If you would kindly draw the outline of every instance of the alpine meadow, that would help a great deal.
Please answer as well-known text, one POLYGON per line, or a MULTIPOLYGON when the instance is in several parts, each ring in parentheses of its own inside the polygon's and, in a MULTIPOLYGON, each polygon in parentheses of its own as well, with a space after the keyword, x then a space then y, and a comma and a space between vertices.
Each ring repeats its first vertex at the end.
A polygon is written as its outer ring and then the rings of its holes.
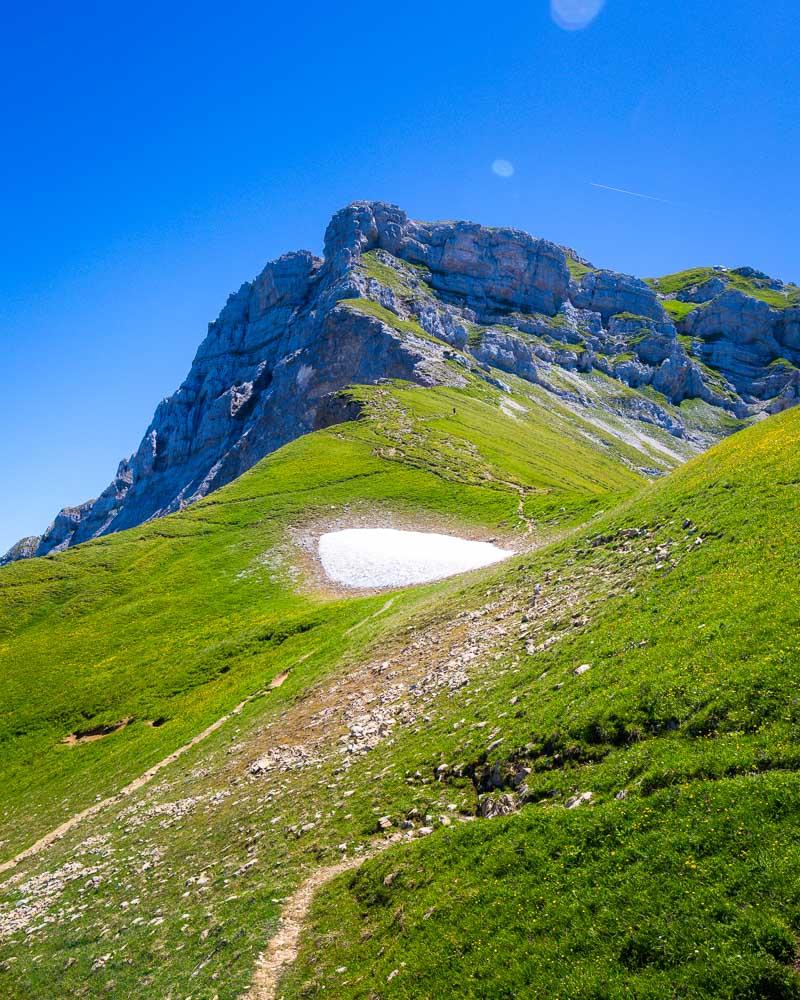
POLYGON ((800 920, 797 662, 800 613, 795 590, 800 506, 798 291, 751 270, 699 269, 646 282, 598 269, 573 251, 515 232, 462 223, 421 225, 387 204, 355 203, 332 220, 324 259, 290 253, 230 298, 178 392, 160 405, 139 449, 98 500, 62 511, 43 535, 13 547, 0 574, 0 633, 5 693, 2 720, 2 971, 4 995, 178 997, 800 997, 796 958, 800 920), (361 585, 353 590, 327 577, 317 550, 325 532, 378 528, 492 542, 509 556, 496 565, 403 587, 361 585))

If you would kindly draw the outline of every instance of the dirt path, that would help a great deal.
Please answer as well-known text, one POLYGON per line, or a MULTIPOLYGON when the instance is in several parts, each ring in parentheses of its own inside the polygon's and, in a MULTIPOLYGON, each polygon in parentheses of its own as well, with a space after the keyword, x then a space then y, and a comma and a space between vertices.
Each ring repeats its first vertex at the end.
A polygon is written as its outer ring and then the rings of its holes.
POLYGON ((10 871, 21 862, 38 854, 65 835, 81 822, 92 817, 109 806, 122 800, 147 784, 164 768, 211 735, 233 717, 239 714, 245 706, 263 692, 258 692, 247 697, 228 713, 215 721, 189 741, 158 762, 115 794, 97 802, 71 817, 14 857, 0 864, 0 874, 10 871))
POLYGON ((519 497, 518 506, 518 517, 525 527, 525 531, 527 535, 531 535, 535 527, 535 522, 526 515, 525 510, 525 504, 527 496, 527 492, 524 487, 520 486, 518 488, 519 497))
POLYGON ((388 848, 402 842, 402 836, 395 834, 358 856, 349 858, 329 867, 319 869, 309 876, 289 898, 284 907, 278 930, 269 941, 265 952, 259 957, 251 987, 241 1000, 275 1000, 278 983, 282 974, 296 960, 301 932, 316 891, 338 875, 357 868, 388 848))
POLYGON ((346 630, 344 634, 345 636, 349 635, 353 632, 362 627, 375 618, 389 610, 392 606, 396 598, 392 597, 378 610, 368 616, 346 630))

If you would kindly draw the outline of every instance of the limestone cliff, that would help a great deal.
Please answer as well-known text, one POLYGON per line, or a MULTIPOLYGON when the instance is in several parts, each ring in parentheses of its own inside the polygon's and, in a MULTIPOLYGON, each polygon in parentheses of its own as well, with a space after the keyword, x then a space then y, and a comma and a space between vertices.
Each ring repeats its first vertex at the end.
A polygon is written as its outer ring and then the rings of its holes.
MULTIPOLYGON (((794 290, 749 269, 701 275, 703 280, 665 291, 659 284, 593 267, 571 250, 520 231, 461 222, 422 223, 411 220, 399 207, 360 201, 335 214, 326 233, 322 260, 305 251, 285 254, 230 296, 218 319, 211 323, 184 383, 158 407, 135 454, 121 462, 113 481, 96 500, 62 510, 41 537, 21 540, 0 562, 41 555, 178 510, 237 477, 261 458, 304 433, 356 415, 337 395, 344 386, 400 377, 423 385, 462 384, 469 373, 496 383, 503 372, 543 385, 561 397, 571 395, 556 372, 599 372, 645 395, 633 393, 624 403, 631 418, 661 425, 676 437, 694 434, 677 408, 684 400, 698 400, 740 419, 792 406, 800 393, 800 305, 793 301, 794 290), (757 298, 765 279, 772 296, 786 294, 786 303, 757 298), (675 318, 673 301, 682 303, 675 318)), ((708 436, 697 436, 697 449, 708 443, 708 436)))

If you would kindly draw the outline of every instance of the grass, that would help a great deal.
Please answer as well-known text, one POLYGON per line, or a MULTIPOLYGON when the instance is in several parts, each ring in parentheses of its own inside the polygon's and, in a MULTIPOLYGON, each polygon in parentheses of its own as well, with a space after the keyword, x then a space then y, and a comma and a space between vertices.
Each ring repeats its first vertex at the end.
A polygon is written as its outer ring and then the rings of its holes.
POLYGON ((711 267, 696 267, 656 278, 649 278, 645 280, 660 293, 665 295, 674 294, 692 286, 702 284, 719 274, 711 267))
MULTIPOLYGON (((101 793, 106 795, 283 671, 289 678, 167 771, 150 789, 106 811, 24 867, 22 877, 50 879, 67 864, 86 864, 30 926, 1 942, 0 989, 11 1000, 38 996, 239 997, 288 894, 308 872, 374 840, 379 816, 431 815, 436 833, 418 844, 394 849, 319 894, 296 966, 283 983, 282 997, 631 996, 797 997, 793 949, 800 930, 796 828, 800 798, 797 569, 800 411, 789 411, 746 430, 652 486, 630 470, 637 453, 591 444, 580 420, 533 386, 512 418, 499 405, 507 396, 476 380, 466 388, 358 387, 365 417, 294 441, 203 502, 169 518, 0 572, 0 646, 7 685, 0 734, 5 857, 101 793), (542 547, 485 572, 395 593, 342 598, 296 575, 304 559, 296 537, 333 517, 383 517, 523 539, 520 505, 542 547), (436 695, 367 754, 344 759, 338 748, 315 767, 251 779, 246 764, 278 744, 317 744, 316 719, 362 692, 370 660, 435 672, 460 653, 471 627, 469 684, 436 695), (444 826, 438 816, 473 816, 487 797, 517 795, 522 809, 509 818, 444 826), (68 732, 132 716, 135 721, 109 737, 72 748, 59 742, 68 732), (568 796, 589 789, 594 802, 567 811, 568 796), (529 768, 524 790, 513 782, 520 767, 529 768)), ((0 910, 37 894, 23 883, 3 889, 0 910)))
POLYGON ((183 513, 46 558, 12 565, 0 573, 0 651, 4 667, 4 701, 0 724, 2 855, 9 856, 68 815, 142 771, 304 656, 303 679, 307 684, 349 650, 341 635, 375 603, 372 599, 337 600, 296 592, 292 570, 300 554, 288 542, 286 531, 346 506, 508 531, 519 528, 519 487, 530 491, 525 513, 551 523, 588 516, 611 496, 633 490, 638 478, 612 456, 599 454, 575 432, 570 436, 541 409, 522 421, 503 415, 494 389, 426 390, 399 385, 391 389, 360 388, 356 394, 371 408, 372 418, 303 438, 278 451, 233 484, 183 513), (61 743, 69 733, 131 717, 135 721, 110 737, 75 749, 61 743))
POLYGON ((368 251, 360 256, 360 265, 366 275, 376 280, 381 284, 391 289, 400 296, 406 298, 420 295, 418 288, 413 288, 409 281, 415 270, 421 274, 427 273, 426 269, 403 262, 398 258, 392 258, 397 266, 390 266, 381 259, 376 251, 368 251))
MULTIPOLYGON (((545 565, 573 574, 620 566, 631 547, 629 529, 651 526, 645 549, 658 568, 643 581, 629 570, 630 591, 598 602, 590 626, 570 633, 529 665, 522 659, 495 683, 489 682, 473 712, 503 737, 500 747, 490 750, 481 734, 452 732, 452 718, 471 714, 462 704, 438 720, 426 750, 430 761, 463 761, 459 772, 513 792, 512 774, 523 764, 529 768, 522 810, 509 818, 449 829, 407 851, 389 853, 320 893, 300 958, 281 994, 287 998, 334 992, 337 997, 561 996, 568 997, 800 997, 800 981, 794 967, 800 924, 800 882, 795 828, 800 817, 800 706, 795 696, 800 649, 793 562, 798 541, 800 412, 790 411, 730 439, 609 515, 585 550, 574 542, 566 559, 557 546, 531 560, 526 580, 541 580, 545 565), (594 801, 571 812, 563 808, 568 794, 592 790, 594 801), (584 661, 592 670, 576 679, 572 668, 584 661)), ((420 764, 413 747, 400 743, 391 750, 409 769, 420 764)))
POLYGON ((412 335, 418 338, 447 346, 444 341, 428 333, 415 320, 403 319, 380 304, 370 299, 356 298, 358 299, 343 299, 338 304, 342 306, 379 320, 399 332, 412 335))
MULTIPOLYGON (((701 284, 714 277, 721 277, 729 287, 766 303, 773 308, 784 309, 797 304, 800 291, 793 286, 789 286, 786 293, 761 286, 756 279, 737 274, 732 271, 720 272, 710 267, 697 267, 657 278, 647 279, 648 283, 660 293, 666 295, 675 294, 694 285, 701 284)), ((671 300, 662 303, 673 318, 677 320, 683 319, 697 305, 692 303, 682 303, 671 300)))
POLYGON ((797 997, 800 993, 793 968, 800 887, 796 872, 800 854, 794 834, 799 818, 796 778, 784 774, 665 790, 644 801, 603 805, 579 815, 530 810, 517 817, 455 829, 398 856, 385 857, 326 891, 314 911, 315 930, 326 937, 320 963, 310 966, 308 956, 290 979, 282 996, 331 994, 343 999, 370 996, 416 998, 553 996, 573 998, 624 997, 797 997))
POLYGON ((582 263, 576 259, 571 254, 567 254, 566 259, 567 265, 571 276, 573 280, 578 281, 587 274, 595 271, 596 269, 582 263))
POLYGON ((760 287, 755 280, 740 275, 730 274, 730 286, 744 293, 765 302, 773 308, 784 309, 797 303, 797 291, 786 293, 772 289, 760 287))
POLYGON ((679 412, 687 427, 703 430, 715 430, 724 434, 732 433, 743 429, 749 425, 750 421, 734 417, 731 413, 715 406, 711 406, 704 401, 697 399, 686 399, 681 402, 678 407, 679 412))
POLYGON ((487 328, 475 323, 467 322, 466 324, 468 332, 467 339, 467 343, 470 348, 478 347, 481 343, 487 328))
POLYGON ((586 345, 584 342, 572 343, 550 339, 541 339, 542 343, 553 350, 569 352, 575 354, 579 354, 586 350, 586 345))
POLYGON ((639 387, 639 394, 663 407, 668 407, 671 405, 669 399, 663 394, 649 385, 644 385, 639 387))
POLYGON ((662 305, 672 320, 677 323, 681 321, 699 305, 687 302, 682 302, 676 299, 662 301, 662 305))
POLYGON ((649 318, 638 314, 627 311, 614 314, 611 318, 623 321, 638 321, 645 324, 644 330, 645 334, 650 332, 648 325, 651 322, 649 318))

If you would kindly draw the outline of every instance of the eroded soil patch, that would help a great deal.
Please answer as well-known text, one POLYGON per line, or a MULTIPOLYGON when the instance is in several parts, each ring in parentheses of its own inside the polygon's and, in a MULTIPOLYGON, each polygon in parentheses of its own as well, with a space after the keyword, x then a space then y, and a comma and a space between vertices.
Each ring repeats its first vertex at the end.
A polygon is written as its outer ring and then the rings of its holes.
POLYGON ((72 746, 96 741, 102 739, 119 731, 134 721, 133 717, 127 717, 115 723, 98 725, 84 730, 77 730, 67 735, 62 741, 66 745, 72 746))

